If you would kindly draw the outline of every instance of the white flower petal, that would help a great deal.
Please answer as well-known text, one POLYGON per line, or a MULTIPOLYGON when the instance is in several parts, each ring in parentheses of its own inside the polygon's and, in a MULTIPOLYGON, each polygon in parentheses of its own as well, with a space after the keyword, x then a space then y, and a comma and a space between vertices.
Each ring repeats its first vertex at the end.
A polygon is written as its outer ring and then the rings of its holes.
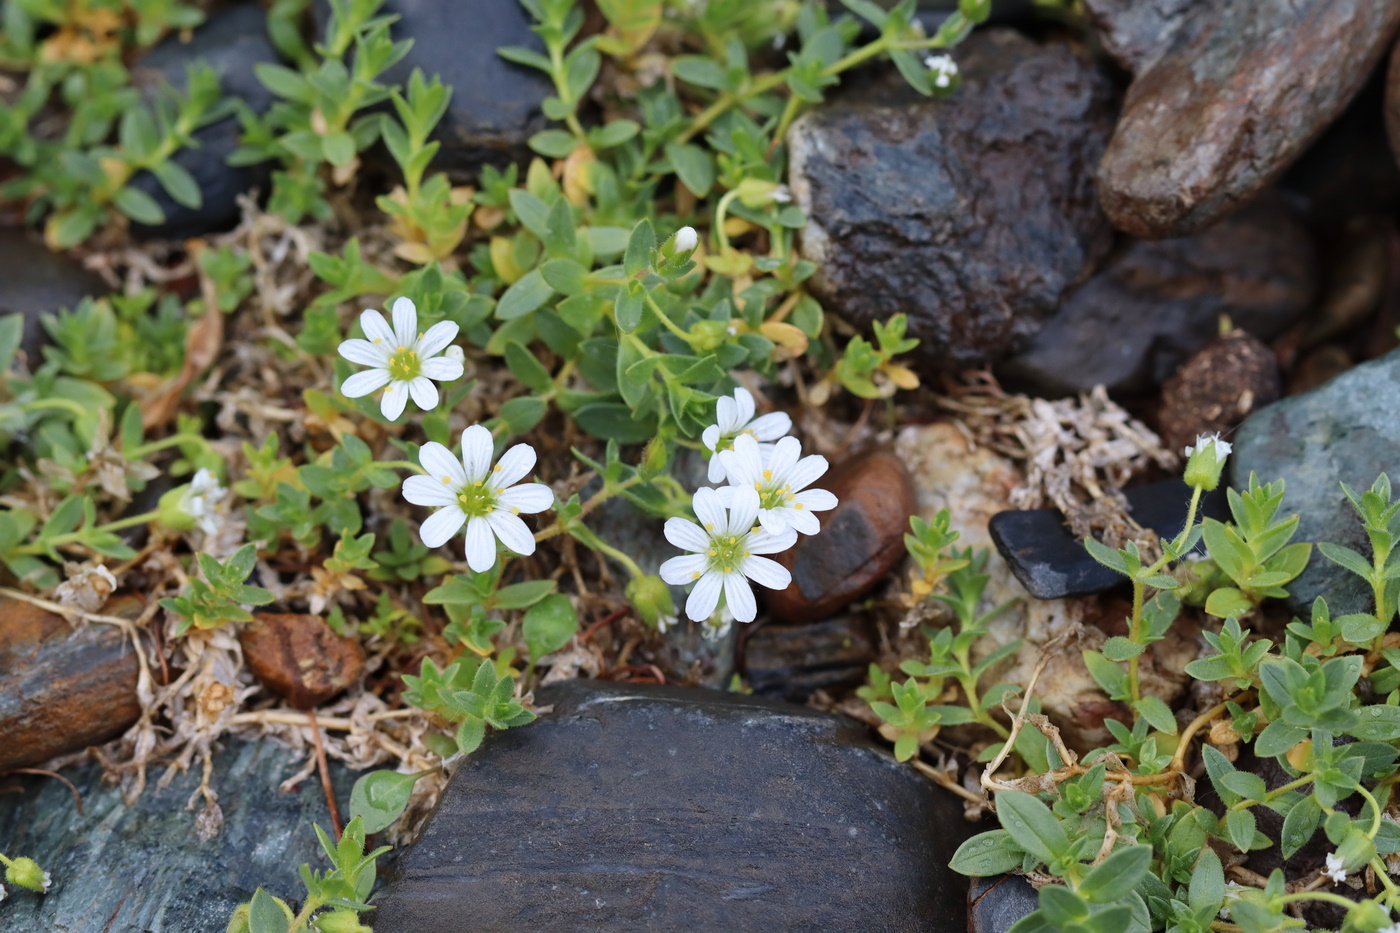
POLYGON ((794 545, 797 539, 797 532, 789 527, 783 534, 775 536, 762 531, 750 535, 744 547, 752 554, 767 554, 776 553, 786 550, 794 545))
POLYGON ((436 442, 430 441, 423 444, 419 452, 419 462, 429 476, 446 487, 451 485, 454 493, 467 482, 467 477, 461 464, 446 446, 436 442), (448 479, 448 483, 442 483, 442 479, 448 479))
POLYGON ((526 556, 534 553, 536 544, 534 536, 522 519, 506 510, 495 509, 487 517, 491 527, 506 548, 519 555, 526 556))
POLYGON ((825 511, 835 508, 839 503, 837 497, 832 493, 824 489, 807 489, 793 495, 792 500, 803 505, 805 510, 814 511, 825 511))
POLYGON ((751 556, 745 559, 740 569, 743 574, 766 588, 777 590, 787 589, 791 582, 791 574, 787 569, 774 560, 764 557, 751 556))
POLYGON ((362 312, 360 319, 361 327, 369 341, 374 344, 385 348, 386 353, 391 352, 394 342, 394 334, 381 313, 375 310, 367 309, 362 312))
POLYGON ((469 567, 476 572, 484 572, 492 568, 496 561, 496 539, 491 526, 486 518, 478 516, 471 519, 468 523, 465 544, 465 554, 469 567))
POLYGON ((440 356, 422 361, 420 370, 422 375, 440 382, 450 382, 461 378, 464 373, 464 366, 461 360, 440 356))
POLYGON ((806 509, 790 509, 784 510, 788 526, 801 534, 812 535, 817 534, 821 530, 820 521, 814 513, 806 509))
POLYGON ((792 425, 790 416, 783 412, 773 412, 761 416, 754 420, 748 425, 748 429, 759 441, 774 441, 782 437, 790 432, 792 425))
MULTIPOLYGON (((772 472, 774 478, 785 478, 797 463, 801 454, 801 444, 796 437, 786 436, 777 441, 767 459, 766 468, 772 472)), ((754 440, 753 445, 756 452, 759 444, 754 440)))
POLYGON ((370 369, 353 374, 342 383, 341 392, 346 398, 359 398, 370 394, 391 382, 389 374, 385 369, 370 369))
POLYGON ((751 586, 743 574, 737 573, 732 573, 724 575, 724 589, 727 606, 737 622, 752 622, 756 615, 756 602, 751 586))
POLYGON ((392 382, 386 390, 381 401, 381 413, 388 421, 395 421, 402 414, 407 402, 409 394, 407 385, 402 382, 392 382))
POLYGON ((379 368, 387 367, 390 354, 382 345, 376 345, 367 340, 355 338, 343 341, 338 348, 338 354, 351 362, 362 365, 379 368))
POLYGON ((752 395, 747 389, 740 387, 735 389, 734 396, 736 412, 735 424, 732 430, 745 428, 753 418, 756 410, 755 401, 752 395))
POLYGON ((457 505, 456 495, 453 489, 434 477, 417 475, 406 478, 402 487, 404 498, 414 505, 437 507, 457 505))
POLYGON ((786 481, 793 491, 803 490, 827 472, 829 464, 825 457, 818 455, 813 455, 803 458, 794 465, 786 474, 786 481))
POLYGON ((714 491, 716 499, 723 508, 729 509, 732 503, 734 491, 737 487, 732 485, 716 487, 714 491))
POLYGON ((455 506, 440 509, 428 517, 420 526, 420 536, 424 544, 430 548, 437 548, 444 544, 459 530, 466 520, 465 512, 455 506))
POLYGON ((708 488, 701 488, 696 491, 693 497, 692 506, 702 527, 706 530, 718 533, 727 528, 727 519, 724 508, 718 500, 715 490, 708 488))
POLYGON ((720 435, 731 434, 738 430, 743 424, 739 419, 739 408, 734 398, 727 396, 717 398, 716 407, 716 426, 720 435))
POLYGON ((703 443, 708 450, 714 451, 721 434, 720 428, 716 425, 709 425, 703 431, 701 437, 703 443))
POLYGON ((695 621, 705 621, 712 615, 717 604, 722 589, 724 575, 716 571, 708 571, 696 583, 687 600, 685 609, 688 616, 695 621))
POLYGON ((757 491, 751 486, 736 486, 730 506, 727 526, 716 527, 726 527, 730 534, 738 535, 747 534, 753 527, 758 517, 760 499, 757 491))
POLYGON ((667 518, 664 527, 664 534, 667 541, 673 545, 685 551, 703 553, 708 550, 710 543, 710 537, 700 527, 690 520, 678 517, 667 518))
POLYGON ((432 411, 437 407, 439 400, 439 392, 433 382, 426 377, 420 375, 407 383, 410 394, 416 405, 425 411, 432 411))
POLYGON ((518 509, 521 513, 532 514, 552 508, 554 504, 554 493, 547 485, 535 483, 514 486, 499 493, 497 500, 504 507, 518 509))
POLYGON ((392 307, 392 316, 396 347, 410 348, 414 346, 418 338, 416 307, 412 301, 404 296, 395 301, 392 307))
POLYGON ((709 460, 707 471, 707 478, 709 482, 718 484, 726 481, 726 472, 722 463, 717 454, 709 460))
POLYGON ((757 441, 749 434, 741 434, 734 441, 732 450, 722 452, 718 454, 731 482, 737 485, 749 485, 762 481, 765 467, 763 454, 757 441))
POLYGON ((696 574, 703 574, 707 565, 708 558, 701 554, 688 554, 671 558, 664 562, 659 569, 659 574, 665 583, 673 586, 688 585, 696 579, 696 574))
POLYGON ((787 513, 792 510, 784 509, 765 509, 758 512, 758 520, 764 531, 773 536, 781 535, 789 526, 787 513))
POLYGON ((421 360, 435 356, 452 342, 459 332, 459 325, 450 321, 443 321, 434 325, 420 338, 416 342, 416 351, 421 360))
POLYGON ((530 444, 521 443, 513 446, 503 453, 492 472, 490 483, 495 489, 502 489, 514 485, 530 473, 536 462, 536 452, 530 444))
POLYGON ((490 431, 482 425, 473 425, 465 429, 461 437, 462 461, 469 481, 484 480, 490 470, 493 450, 493 439, 490 431))

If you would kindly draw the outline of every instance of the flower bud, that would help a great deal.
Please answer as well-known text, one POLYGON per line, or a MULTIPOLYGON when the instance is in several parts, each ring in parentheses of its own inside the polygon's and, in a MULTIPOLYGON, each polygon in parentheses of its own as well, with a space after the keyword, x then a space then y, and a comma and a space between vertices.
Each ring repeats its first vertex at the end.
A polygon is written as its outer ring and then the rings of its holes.
POLYGON ((739 200, 747 207, 755 209, 772 202, 785 203, 791 201, 791 192, 786 186, 776 182, 747 177, 735 188, 739 200))
POLYGON ((235 908, 224 933, 250 933, 251 926, 249 918, 252 904, 246 902, 235 908))
POLYGON ((26 857, 20 857, 12 860, 6 867, 5 880, 12 884, 29 889, 38 893, 46 893, 51 885, 51 877, 48 872, 43 871, 35 861, 26 857))
POLYGON ((698 234, 692 226, 684 226, 677 231, 673 237, 674 254, 689 253, 698 247, 698 234))
POLYGON ((321 933, 373 933, 371 928, 361 923, 357 912, 347 909, 339 909, 319 915, 315 921, 315 929, 321 933))
POLYGON ((1233 446, 1216 435, 1202 435, 1197 438, 1196 446, 1185 448, 1185 455, 1189 458, 1184 473, 1184 480, 1188 485, 1207 491, 1214 490, 1219 484, 1225 463, 1233 446))
POLYGON ((666 445, 660 436, 656 436, 649 441, 645 449, 639 466, 638 471, 643 480, 649 481, 665 470, 668 460, 668 453, 666 445))
POLYGON ((626 595, 644 621, 650 626, 659 627, 659 620, 664 616, 675 616, 674 604, 669 586, 657 574, 633 578, 626 587, 626 595))
POLYGON ((227 492, 219 483, 217 478, 210 470, 201 468, 191 482, 175 488, 162 495, 158 503, 157 522, 167 528, 177 531, 187 531, 197 526, 209 534, 214 534, 220 529, 222 508, 221 503, 227 492))
POLYGON ((698 353, 704 353, 716 349, 725 343, 730 335, 731 322, 716 320, 701 320, 692 325, 688 332, 692 349, 698 353))
POLYGON ((465 362, 465 354, 464 349, 459 345, 453 344, 444 349, 443 356, 446 358, 455 360, 461 362, 465 362))
POLYGON ((1388 911, 1373 900, 1364 900, 1355 904, 1347 913, 1342 929, 1346 933, 1379 933, 1392 924, 1388 911))

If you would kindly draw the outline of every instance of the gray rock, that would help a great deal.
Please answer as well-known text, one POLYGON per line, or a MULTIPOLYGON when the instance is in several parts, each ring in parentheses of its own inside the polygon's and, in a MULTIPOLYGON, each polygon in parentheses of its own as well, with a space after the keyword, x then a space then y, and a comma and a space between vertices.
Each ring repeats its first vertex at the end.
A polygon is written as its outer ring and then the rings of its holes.
MULTIPOLYGON (((240 4, 210 18, 184 43, 175 35, 154 48, 133 68, 133 82, 151 91, 165 82, 180 89, 187 85, 187 66, 202 61, 220 72, 223 95, 240 99, 256 113, 266 112, 275 96, 256 79, 255 65, 279 60, 266 34, 266 14, 258 4, 240 4)), ((151 172, 140 172, 129 184, 154 198, 165 214, 165 222, 156 226, 134 225, 135 232, 147 236, 171 238, 191 237, 235 227, 241 215, 236 198, 265 183, 269 170, 267 166, 230 166, 226 160, 240 144, 241 124, 235 116, 228 116, 193 133, 195 145, 181 149, 172 159, 191 174, 200 187, 203 201, 199 208, 190 208, 173 200, 151 172)))
POLYGON ((923 341, 918 351, 930 364, 962 367, 992 361, 1018 348, 1059 305, 1065 294, 1087 276, 1110 245, 1109 228, 1093 200, 1093 173, 1110 129, 1114 107, 1113 84, 1102 70, 1065 42, 1040 45, 1006 28, 977 32, 956 51, 964 84, 949 101, 932 101, 918 96, 896 75, 887 75, 851 89, 796 123, 789 135, 793 194, 810 219, 802 235, 802 254, 819 265, 812 287, 829 310, 862 327, 907 311, 911 335, 923 341))
POLYGON ((756 694, 776 697, 802 703, 819 689, 832 693, 861 686, 865 683, 869 664, 877 658, 872 620, 857 611, 819 622, 799 624, 762 624, 747 630, 743 643, 744 674, 747 684, 756 694))
POLYGON ((31 239, 20 229, 0 228, 0 315, 18 313, 24 317, 22 344, 32 370, 41 362, 41 349, 46 341, 44 330, 40 322, 41 315, 54 313, 61 309, 71 309, 85 297, 106 294, 109 290, 104 281, 69 256, 52 252, 36 239, 31 239))
POLYGON ((1088 20, 1104 49, 1126 70, 1136 73, 1152 63, 1166 49, 1187 16, 1194 9, 1205 5, 1209 0, 1085 0, 1084 5, 1088 20))
POLYGON ((1383 54, 1400 19, 1400 3, 1395 0, 1260 0, 1248 4, 1216 0, 1197 4, 1177 30, 1168 48, 1136 76, 1099 171, 1100 200, 1116 227, 1136 235, 1150 237, 1180 236, 1199 230, 1238 208, 1274 180, 1347 105, 1383 54))
POLYGON ((1006 933, 1016 922, 1038 908, 1038 892, 1023 875, 1004 875, 995 877, 973 879, 969 895, 969 933, 1006 933))
MULTIPOLYGON (((311 825, 330 826, 323 791, 314 778, 287 795, 276 787, 295 771, 291 751, 273 741, 233 743, 215 756, 215 784, 224 818, 223 831, 205 843, 196 834, 196 813, 186 808, 197 793, 201 770, 197 765, 161 790, 151 784, 129 809, 122 803, 119 790, 104 783, 95 764, 64 771, 82 795, 85 812, 77 814, 70 791, 58 781, 33 777, 6 779, 23 793, 0 793, 0 834, 7 855, 28 855, 53 875, 54 885, 46 896, 15 890, 0 907, 0 926, 16 933, 224 933, 231 912, 260 886, 295 903, 305 895, 296 870, 304 861, 321 870, 328 867, 311 825)), ((333 781, 343 807, 356 775, 333 766, 333 781)))
POLYGON ((969 831, 959 800, 935 787, 870 742, 862 728, 843 718, 772 701, 715 692, 576 681, 551 687, 539 698, 555 711, 532 725, 495 735, 453 775, 420 840, 400 856, 397 875, 376 898, 375 933, 459 933, 468 917, 473 933, 648 930, 965 931, 967 881, 946 868, 952 853, 969 831))
POLYGON ((1047 397, 1077 394, 1102 383, 1113 393, 1139 393, 1151 390, 1173 374, 1182 363, 1219 333, 1220 315, 1228 315, 1237 327, 1268 341, 1279 334, 1313 302, 1318 286, 1317 258, 1311 237, 1280 199, 1268 198, 1196 235, 1168 240, 1133 242, 1111 260, 1102 271, 1071 296, 1022 353, 1000 366, 999 373, 1008 383, 1047 397))
MULTIPOLYGON (((1338 485, 1342 481, 1358 491, 1368 488, 1382 471, 1400 483, 1400 424, 1393 415, 1400 403, 1400 350, 1354 368, 1314 390, 1284 399, 1253 414, 1239 429, 1231 462, 1235 486, 1245 484, 1251 471, 1257 472, 1261 481, 1286 480, 1283 514, 1297 513, 1302 517, 1294 541, 1329 542, 1350 546, 1370 558, 1370 548, 1360 522, 1338 485)), ((1305 615, 1315 596, 1324 595, 1333 614, 1372 610, 1370 589, 1357 577, 1315 551, 1307 570, 1288 586, 1292 611, 1305 615)))

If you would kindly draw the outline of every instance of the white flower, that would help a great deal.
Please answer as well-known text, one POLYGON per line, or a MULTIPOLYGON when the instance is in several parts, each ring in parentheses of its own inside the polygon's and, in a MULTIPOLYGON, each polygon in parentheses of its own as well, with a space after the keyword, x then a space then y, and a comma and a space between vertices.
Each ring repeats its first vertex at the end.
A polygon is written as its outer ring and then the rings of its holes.
MULTIPOLYGON (((715 453, 733 448, 734 439, 741 434, 751 434, 764 448, 771 448, 771 443, 787 434, 791 427, 791 418, 784 412, 773 412, 754 419, 755 403, 752 395, 745 388, 736 388, 732 397, 720 397, 717 402, 717 424, 707 427, 702 434, 702 441, 709 450, 715 453)), ((713 483, 723 482, 725 471, 717 456, 711 456, 708 469, 708 480, 713 483)))
POLYGON ((735 619, 726 606, 722 606, 714 616, 702 624, 702 636, 707 642, 716 643, 728 635, 735 619))
POLYGON ((1326 855, 1325 864, 1322 874, 1330 879, 1335 883, 1341 883, 1346 881, 1347 877, 1347 873, 1343 865, 1343 860, 1334 853, 1330 853, 1326 855))
POLYGON ((493 468, 491 462, 493 447, 491 432, 476 424, 463 431, 461 463, 444 445, 429 441, 420 449, 420 462, 427 475, 411 476, 403 484, 404 497, 413 504, 439 508, 421 525, 420 536, 430 549, 443 545, 466 524, 465 555, 470 568, 481 573, 494 566, 497 554, 496 539, 515 554, 530 555, 535 551, 535 538, 519 515, 537 513, 552 507, 555 495, 547 485, 536 483, 514 485, 531 471, 536 461, 536 452, 527 444, 517 444, 505 452, 493 468))
POLYGON ((439 394, 432 381, 451 381, 460 378, 465 370, 462 361, 451 356, 438 356, 458 334, 459 326, 447 320, 436 324, 425 333, 418 332, 416 307, 409 298, 399 298, 392 306, 393 328, 389 326, 379 312, 365 309, 359 321, 368 339, 348 339, 340 344, 338 352, 345 359, 371 368, 352 375, 341 385, 341 391, 347 398, 360 398, 388 385, 381 400, 381 413, 392 422, 401 415, 410 396, 421 409, 430 410, 438 406, 439 394))
POLYGON ((684 226, 677 231, 674 238, 674 247, 675 253, 684 253, 694 250, 698 244, 698 236, 694 228, 690 226, 684 226))
POLYGON ((770 198, 775 202, 785 204, 791 202, 792 198, 791 190, 785 185, 778 185, 773 191, 770 198))
POLYGON ((52 877, 50 872, 44 871, 43 876, 42 893, 47 893, 52 885, 52 877))
POLYGON ((662 614, 657 617, 657 630, 659 634, 664 634, 678 623, 678 617, 675 615, 662 614))
POLYGON ((838 499, 826 489, 806 489, 828 470, 828 461, 820 455, 801 457, 801 445, 797 438, 789 436, 780 439, 765 452, 752 436, 745 434, 735 439, 732 449, 719 452, 717 456, 733 486, 719 492, 727 498, 737 488, 750 487, 757 491, 759 498, 758 519, 764 530, 775 536, 790 528, 802 534, 814 535, 820 530, 820 523, 814 512, 834 509, 838 499))
POLYGON ((1184 449, 1185 456, 1190 459, 1198 450, 1203 452, 1210 448, 1216 458, 1223 460, 1231 454, 1233 448, 1232 444, 1223 440, 1218 433, 1209 435, 1204 434, 1199 435, 1194 446, 1189 446, 1184 449))
POLYGON ((7 892, 4 885, 0 885, 0 903, 7 897, 7 892))
POLYGON ((205 534, 214 536, 219 530, 223 521, 223 513, 222 502, 227 492, 219 483, 217 476, 207 468, 201 468, 194 476, 179 504, 181 510, 191 517, 205 534))
POLYGON ((946 54, 938 55, 929 55, 924 60, 925 67, 935 74, 934 84, 940 88, 945 88, 950 86, 953 78, 957 76, 960 70, 950 55, 946 54))
POLYGON ((737 487, 727 510, 717 489, 701 488, 694 494, 693 505, 700 524, 674 516, 665 523, 665 536, 671 544, 693 553, 668 559, 660 568, 660 576, 669 585, 695 584, 685 606, 686 613, 693 621, 704 621, 713 614, 723 590, 727 607, 737 621, 751 622, 758 612, 749 579, 771 589, 785 589, 792 580, 789 571, 776 562, 760 555, 784 551, 796 542, 796 533, 790 530, 779 536, 773 536, 755 525, 759 508, 759 494, 751 487, 737 487))

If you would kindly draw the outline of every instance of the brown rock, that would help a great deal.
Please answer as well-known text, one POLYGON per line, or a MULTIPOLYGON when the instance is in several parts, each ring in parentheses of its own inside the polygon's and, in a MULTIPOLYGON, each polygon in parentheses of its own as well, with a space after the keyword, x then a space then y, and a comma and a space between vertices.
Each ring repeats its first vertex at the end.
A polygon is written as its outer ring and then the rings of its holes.
POLYGON ((900 460, 893 452, 882 448, 850 460, 833 469, 819 484, 839 497, 839 507, 821 515, 821 534, 802 537, 795 547, 775 557, 792 571, 793 581, 786 590, 768 593, 767 605, 776 618, 794 623, 825 618, 873 589, 905 555, 903 536, 916 509, 911 481, 900 460))
MULTIPOLYGON (((139 664, 130 641, 119 626, 98 622, 72 626, 62 617, 21 601, 0 601, 0 771, 39 764, 53 757, 107 741, 123 733, 140 715, 137 687, 139 664)), ((103 613, 133 619, 140 614, 145 602, 136 596, 118 596, 103 606, 103 613)))
POLYGON ((1393 0, 1261 0, 1249 3, 1212 0, 1194 6, 1164 52, 1137 75, 1102 161, 1098 178, 1101 204, 1117 228, 1144 237, 1181 236, 1200 229, 1239 207, 1276 178, 1347 105, 1387 48, 1400 16, 1400 4, 1393 0))
POLYGON ((1288 385, 1288 395, 1294 395, 1312 390, 1321 386, 1354 367, 1356 362, 1344 347, 1335 344, 1325 344, 1304 356, 1292 373, 1288 385))
POLYGON ((869 620, 859 613, 847 613, 821 622, 798 624, 764 624, 748 631, 742 649, 747 683, 754 693, 802 702, 818 690, 833 691, 860 686, 865 682, 869 663, 875 660, 876 652, 869 620))
POLYGON ((1191 445, 1200 434, 1228 433, 1253 411, 1278 399, 1281 389, 1279 372, 1274 352, 1260 340, 1245 332, 1237 330, 1217 338, 1194 355, 1164 386, 1159 427, 1166 448, 1175 449, 1191 445))
POLYGON ((334 697, 359 679, 365 665, 365 653, 357 641, 337 635, 324 620, 317 616, 287 613, 256 613, 256 622, 240 629, 239 638, 248 667, 261 683, 299 709, 311 709, 334 697))

